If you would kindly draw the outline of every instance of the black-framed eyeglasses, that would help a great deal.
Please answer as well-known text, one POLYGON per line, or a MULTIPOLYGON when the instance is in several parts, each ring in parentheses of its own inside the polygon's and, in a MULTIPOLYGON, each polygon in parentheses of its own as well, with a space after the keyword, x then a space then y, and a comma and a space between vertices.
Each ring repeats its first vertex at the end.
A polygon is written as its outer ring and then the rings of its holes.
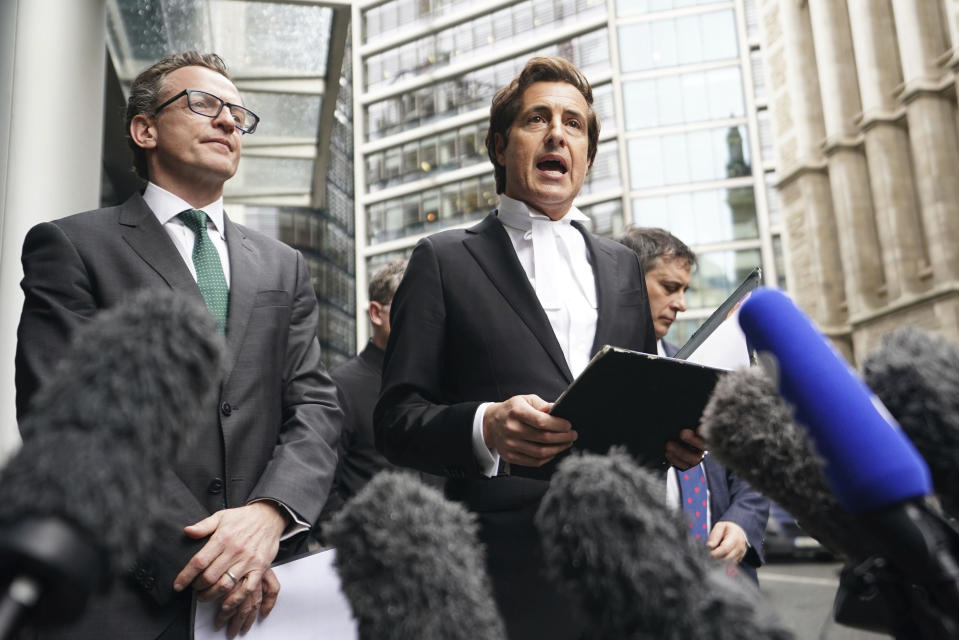
POLYGON ((227 102, 217 96, 200 90, 186 89, 178 93, 156 108, 153 115, 155 116, 164 108, 182 97, 187 96, 189 109, 194 113, 211 118, 216 118, 225 105, 229 110, 235 125, 241 132, 249 134, 254 132, 259 121, 259 117, 248 109, 242 106, 227 102))

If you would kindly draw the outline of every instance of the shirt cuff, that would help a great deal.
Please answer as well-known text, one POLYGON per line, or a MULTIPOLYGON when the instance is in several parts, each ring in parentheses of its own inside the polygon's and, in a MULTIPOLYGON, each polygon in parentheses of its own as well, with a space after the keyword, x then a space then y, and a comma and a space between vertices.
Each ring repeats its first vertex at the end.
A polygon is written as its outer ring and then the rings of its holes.
POLYGON ((487 402, 479 405, 474 415, 472 433, 472 444, 475 457, 484 476, 491 477, 497 474, 500 458, 499 454, 487 446, 483 434, 483 424, 486 408, 493 403, 487 402))
POLYGON ((289 515, 290 523, 286 528, 280 537, 280 541, 284 541, 306 531, 311 529, 310 524, 301 519, 295 512, 282 502, 278 500, 270 498, 258 498, 260 499, 251 500, 249 504, 264 501, 272 503, 278 508, 284 511, 289 515))

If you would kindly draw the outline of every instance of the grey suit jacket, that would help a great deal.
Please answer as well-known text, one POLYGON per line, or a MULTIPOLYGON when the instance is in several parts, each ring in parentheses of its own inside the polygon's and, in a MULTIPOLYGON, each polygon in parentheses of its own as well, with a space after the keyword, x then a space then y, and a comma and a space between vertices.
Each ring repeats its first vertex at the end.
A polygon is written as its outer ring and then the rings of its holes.
MULTIPOLYGON (((93 602, 84 620, 66 634, 72 638, 156 638, 189 604, 189 598, 172 592, 173 579, 204 541, 188 540, 181 529, 220 508, 240 506, 260 497, 281 501, 307 523, 316 521, 332 481, 341 420, 334 387, 323 369, 316 335, 317 303, 302 255, 288 246, 225 219, 225 235, 230 255, 231 289, 226 338, 227 352, 216 406, 210 406, 206 421, 196 425, 196 442, 189 453, 157 481, 165 510, 152 554, 142 559, 128 581, 122 579, 108 595, 93 602)), ((75 329, 101 309, 112 306, 136 290, 167 287, 202 301, 197 285, 169 237, 138 193, 120 206, 86 212, 34 227, 26 237, 23 252, 25 302, 18 331, 16 379, 18 416, 28 412, 31 399, 64 351, 75 329)))

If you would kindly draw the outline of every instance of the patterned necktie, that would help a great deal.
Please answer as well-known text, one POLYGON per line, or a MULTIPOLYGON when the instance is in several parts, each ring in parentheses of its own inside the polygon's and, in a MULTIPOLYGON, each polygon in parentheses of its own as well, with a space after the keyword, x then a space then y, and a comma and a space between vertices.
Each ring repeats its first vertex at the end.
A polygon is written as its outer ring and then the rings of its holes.
POLYGON ((690 534, 697 540, 704 544, 708 536, 706 478, 701 463, 685 471, 677 471, 683 508, 689 522, 690 534))
POLYGON ((229 296, 229 292, 219 255, 207 232, 207 214, 202 210, 189 209, 177 215, 194 233, 194 243, 192 257, 197 276, 197 283, 206 305, 216 321, 218 330, 221 334, 225 334, 229 296))

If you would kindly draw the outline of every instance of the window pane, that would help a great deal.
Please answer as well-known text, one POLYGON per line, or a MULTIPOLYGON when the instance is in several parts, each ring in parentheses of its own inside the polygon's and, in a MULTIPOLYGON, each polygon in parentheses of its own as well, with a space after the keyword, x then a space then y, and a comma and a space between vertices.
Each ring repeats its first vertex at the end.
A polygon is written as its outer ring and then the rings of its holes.
POLYGON ((627 82, 623 84, 623 99, 625 110, 625 121, 626 129, 630 131, 644 128, 657 126, 660 122, 656 84, 654 80, 644 80, 642 81, 627 82))
MULTIPOLYGON (((367 140, 373 140, 421 126, 425 124, 478 108, 488 108, 491 96, 498 88, 507 84, 520 72, 527 59, 523 56, 470 72, 452 79, 429 85, 408 93, 366 106, 366 116, 368 123, 367 140)), ((602 29, 570 40, 546 46, 530 55, 565 56, 587 75, 591 72, 609 68, 609 53, 607 33, 602 29)))
POLYGON ((758 238, 758 227, 756 219, 754 187, 736 187, 727 189, 715 189, 633 199, 634 223, 640 226, 660 227, 666 229, 689 244, 694 245, 758 238))
POLYGON ((619 233, 622 227, 622 207, 620 199, 599 203, 583 208, 582 212, 592 220, 592 231, 597 234, 605 236, 612 236, 619 233))
POLYGON ((246 157, 237 173, 227 185, 227 191, 234 192, 240 190, 255 190, 269 184, 269 189, 295 190, 309 192, 312 186, 314 159, 273 158, 267 157, 246 157))
POLYGON ((658 137, 646 137, 628 141, 628 154, 629 160, 630 182, 632 189, 636 189, 665 184, 663 164, 662 140, 658 137))
POLYGON ((732 10, 721 11, 641 23, 624 25, 619 28, 619 37, 622 72, 628 72, 667 67, 737 57, 737 45, 734 14, 732 10))
POLYGON ((775 185, 778 181, 778 175, 774 172, 765 173, 764 179, 767 199, 767 205, 771 227, 776 228, 782 226, 782 210, 781 199, 778 190, 775 185))
MULTIPOLYGON (((366 61, 371 67, 375 64, 379 67, 387 64, 386 59, 393 59, 392 65, 401 61, 406 74, 428 73, 448 65, 457 60, 491 50, 494 45, 498 47, 528 39, 532 33, 553 30, 576 19, 581 20, 589 15, 606 11, 604 2, 581 2, 571 15, 564 14, 553 0, 525 0, 471 20, 419 38, 398 49, 394 49, 369 56, 366 61)), ((367 88, 375 88, 389 82, 391 77, 381 72, 369 74, 366 78, 367 88)))
POLYGON ((759 248, 735 251, 723 251, 698 254, 698 266, 693 274, 690 290, 687 294, 687 304, 691 307, 700 307, 713 308, 722 303, 725 299, 755 267, 761 265, 759 248))
POLYGON ((622 184, 619 173, 618 144, 613 140, 598 145, 593 164, 585 179, 581 193, 586 194, 596 193, 615 188, 622 184))
POLYGON ((634 190, 639 188, 715 180, 731 177, 738 177, 750 174, 749 158, 744 125, 729 127, 685 132, 674 134, 636 138, 628 141, 631 186, 634 190))
POLYGON ((651 127, 743 116, 745 111, 740 72, 736 66, 703 72, 695 72, 652 79, 627 82, 623 85, 626 123, 628 131, 651 127))

